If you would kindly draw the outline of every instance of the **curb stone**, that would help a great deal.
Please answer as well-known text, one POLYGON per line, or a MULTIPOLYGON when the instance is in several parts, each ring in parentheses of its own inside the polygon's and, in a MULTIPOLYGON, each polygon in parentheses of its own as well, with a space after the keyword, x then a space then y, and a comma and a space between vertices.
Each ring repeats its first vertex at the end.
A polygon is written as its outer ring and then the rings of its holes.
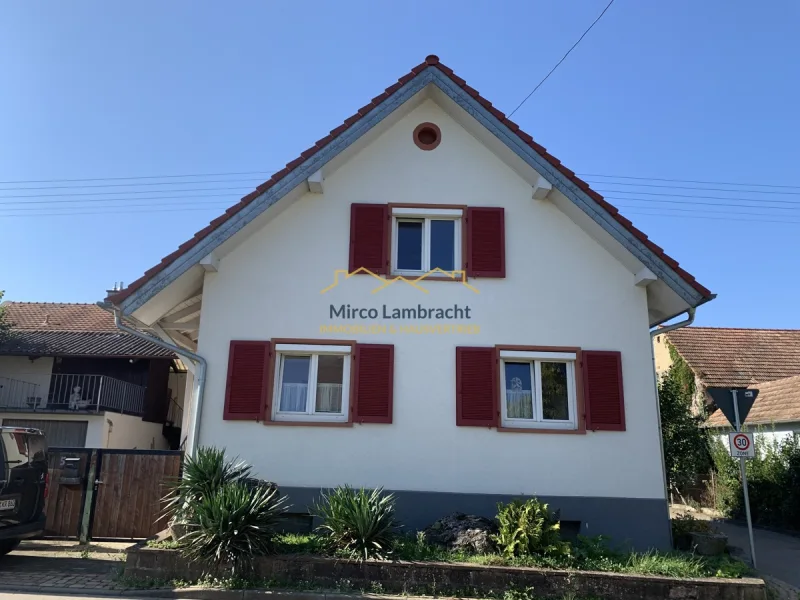
MULTIPOLYGON (((388 595, 329 592, 316 592, 262 589, 228 590, 198 587, 150 589, 127 588, 123 589, 109 589, 54 587, 43 590, 41 586, 2 586, 0 593, 34 593, 41 594, 44 590, 49 595, 107 597, 116 598, 120 597, 131 598, 161 598, 179 600, 253 600, 324 600, 396 600, 400 598, 407 600, 430 600, 429 598, 401 595, 388 595)), ((445 596, 438 600, 448 600, 445 596)))

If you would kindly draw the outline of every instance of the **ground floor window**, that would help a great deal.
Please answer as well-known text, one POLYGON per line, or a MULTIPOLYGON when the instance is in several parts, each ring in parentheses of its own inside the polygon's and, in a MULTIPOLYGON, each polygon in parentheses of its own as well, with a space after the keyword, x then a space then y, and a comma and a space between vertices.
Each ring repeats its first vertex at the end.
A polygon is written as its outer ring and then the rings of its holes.
POLYGON ((500 374, 502 426, 509 427, 567 429, 577 429, 575 365, 576 355, 573 353, 553 352, 515 351, 502 350, 500 354, 501 364, 500 374))
POLYGON ((352 346, 289 344, 276 344, 275 387, 273 391, 273 419, 277 421, 302 421, 347 422, 349 414, 350 380, 352 346))
POLYGON ((5 418, 3 422, 3 426, 26 428, 33 428, 41 430, 45 435, 48 447, 85 447, 88 425, 88 421, 77 421, 34 419, 27 419, 5 418))

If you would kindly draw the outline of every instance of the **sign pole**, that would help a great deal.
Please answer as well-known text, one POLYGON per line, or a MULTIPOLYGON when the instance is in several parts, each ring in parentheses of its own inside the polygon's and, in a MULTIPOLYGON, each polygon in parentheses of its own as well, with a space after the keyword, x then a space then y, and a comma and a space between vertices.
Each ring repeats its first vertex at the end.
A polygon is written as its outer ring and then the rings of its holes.
MULTIPOLYGON (((745 459, 743 456, 739 458, 746 514, 748 529, 751 555, 753 567, 757 568, 752 522, 750 508, 745 459)), ((738 394, 736 389, 731 389, 731 393, 733 398, 733 405, 735 417, 735 427, 737 432, 741 431, 741 427, 738 404, 738 394)))

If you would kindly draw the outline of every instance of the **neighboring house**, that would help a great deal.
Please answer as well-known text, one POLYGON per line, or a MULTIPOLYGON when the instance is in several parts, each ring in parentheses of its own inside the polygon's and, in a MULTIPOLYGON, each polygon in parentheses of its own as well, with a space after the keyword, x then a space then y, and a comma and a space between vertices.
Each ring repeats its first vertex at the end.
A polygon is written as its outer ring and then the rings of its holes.
POLYGON ((35 427, 44 430, 51 446, 111 448, 168 449, 179 445, 185 375, 180 369, 182 364, 172 352, 117 330, 111 314, 92 304, 4 302, 5 318, 12 326, 8 339, 0 345, 0 424, 14 426, 35 427))
MULTIPOLYGON (((649 328, 714 298, 709 292, 600 196, 432 55, 124 290, 108 296, 110 306, 208 361, 199 429, 190 432, 188 445, 215 445, 252 463, 260 476, 277 482, 299 512, 330 485, 381 486, 396 493, 398 516, 409 529, 421 527, 452 511, 494 516, 497 502, 536 494, 561 511, 563 522, 589 535, 605 533, 637 547, 668 547, 670 536, 649 328)), ((194 422, 201 385, 198 380, 191 402, 194 422)))
POLYGON ((716 409, 705 391, 707 387, 738 387, 760 389, 759 395, 745 422, 751 429, 758 428, 766 435, 782 437, 792 432, 800 432, 800 330, 748 329, 734 328, 688 327, 653 337, 657 373, 662 376, 672 365, 670 347, 682 358, 694 373, 697 392, 695 399, 695 410, 710 412, 707 426, 726 431, 732 429, 724 415, 716 409))

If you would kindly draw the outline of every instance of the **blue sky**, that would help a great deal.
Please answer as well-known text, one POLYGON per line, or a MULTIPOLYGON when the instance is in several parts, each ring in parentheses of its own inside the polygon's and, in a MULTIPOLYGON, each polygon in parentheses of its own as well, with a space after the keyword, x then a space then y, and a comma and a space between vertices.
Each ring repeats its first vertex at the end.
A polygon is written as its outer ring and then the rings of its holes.
MULTIPOLYGON (((606 5, 606 0, 483 2, 406 2, 159 2, 6 2, 0 8, 0 176, 2 182, 188 174, 260 172, 254 175, 137 180, 155 186, 75 188, 76 183, 0 183, 0 285, 9 300, 90 302, 100 299, 113 281, 133 281, 245 193, 337 125, 432 52, 502 110, 509 112, 540 80, 606 5), (169 190, 202 188, 207 191, 176 193, 169 190), (148 193, 110 195, 119 190, 148 193)), ((798 186, 794 188, 723 187, 734 192, 697 191, 697 184, 613 179, 668 186, 664 188, 592 184, 615 198, 612 202, 719 297, 698 311, 698 325, 799 328, 797 259, 800 254, 800 119, 797 114, 800 4, 792 0, 756 3, 739 0, 617 0, 605 16, 539 91, 514 116, 514 120, 577 173, 798 186), (750 208, 705 207, 698 195, 747 198, 750 208), (679 200, 673 204, 648 204, 642 200, 679 200), (680 194, 692 197, 645 195, 641 192, 680 194)), ((119 183, 105 180, 83 185, 119 183)))

